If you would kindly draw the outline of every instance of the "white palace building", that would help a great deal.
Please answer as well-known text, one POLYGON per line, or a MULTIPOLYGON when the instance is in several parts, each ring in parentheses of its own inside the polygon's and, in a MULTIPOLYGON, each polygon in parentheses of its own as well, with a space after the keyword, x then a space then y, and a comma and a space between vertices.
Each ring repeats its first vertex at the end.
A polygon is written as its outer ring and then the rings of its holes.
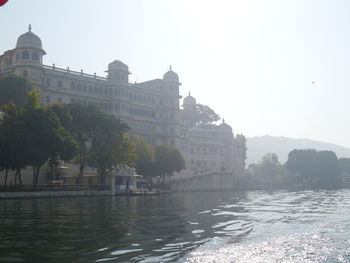
POLYGON ((143 137, 152 145, 165 144, 176 146, 184 155, 186 162, 186 169, 177 177, 190 177, 211 172, 232 172, 238 175, 242 175, 244 171, 246 152, 245 136, 241 135, 234 135, 230 126, 223 121, 220 125, 198 125, 187 120, 185 115, 196 108, 196 100, 190 95, 183 100, 183 108, 180 107, 180 97, 179 89, 181 85, 178 75, 171 69, 163 75, 162 79, 155 79, 140 83, 129 83, 129 77, 130 73, 127 65, 120 61, 115 60, 108 65, 107 76, 103 77, 95 74, 88 74, 82 71, 73 71, 69 67, 65 69, 54 66, 43 65, 43 57, 46 53, 42 46, 41 39, 32 32, 31 25, 29 31, 18 37, 15 48, 4 52, 0 57, 0 77, 11 74, 26 77, 41 94, 42 104, 46 105, 54 103, 75 103, 95 105, 107 113, 112 114, 129 125, 132 132, 143 137))

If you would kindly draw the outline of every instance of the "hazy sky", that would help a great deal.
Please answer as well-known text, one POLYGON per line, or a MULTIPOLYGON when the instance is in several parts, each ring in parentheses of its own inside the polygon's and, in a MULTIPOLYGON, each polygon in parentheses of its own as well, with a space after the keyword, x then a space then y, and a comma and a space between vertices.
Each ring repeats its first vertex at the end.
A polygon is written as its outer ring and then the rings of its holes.
POLYGON ((186 96, 189 90, 199 103, 209 105, 232 126, 235 133, 242 133, 248 136, 272 135, 314 139, 339 144, 350 147, 350 10, 350 1, 297 0, 255 1, 243 0, 239 1, 227 0, 206 1, 200 0, 9 0, 8 4, 0 8, 0 52, 13 48, 19 35, 27 31, 28 24, 32 24, 33 32, 41 37, 46 54, 43 63, 64 68, 68 66, 73 70, 104 75, 108 64, 116 58, 129 65, 131 80, 139 82, 162 77, 171 64, 182 82, 181 95, 186 96))

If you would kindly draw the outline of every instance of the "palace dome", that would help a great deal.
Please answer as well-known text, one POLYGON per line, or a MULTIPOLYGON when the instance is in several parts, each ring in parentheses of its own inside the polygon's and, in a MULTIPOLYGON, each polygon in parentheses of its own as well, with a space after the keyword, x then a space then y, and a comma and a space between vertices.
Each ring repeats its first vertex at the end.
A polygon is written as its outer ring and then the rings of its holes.
POLYGON ((163 79, 163 80, 171 82, 179 82, 179 78, 177 74, 176 72, 175 74, 174 70, 173 72, 171 67, 170 65, 170 70, 164 74, 163 79))
POLYGON ((115 60, 108 65, 108 70, 118 70, 127 71, 127 73, 129 69, 127 65, 122 62, 118 60, 115 60))
POLYGON ((183 103, 185 105, 196 105, 196 99, 192 96, 190 94, 190 92, 188 96, 184 98, 183 103))
POLYGON ((223 121, 219 126, 219 128, 222 132, 231 134, 233 133, 232 131, 232 127, 226 123, 225 122, 224 118, 223 121))
POLYGON ((18 37, 17 41, 16 48, 34 48, 42 50, 42 43, 40 38, 32 32, 31 31, 31 27, 29 24, 29 27, 28 32, 25 33, 18 37))

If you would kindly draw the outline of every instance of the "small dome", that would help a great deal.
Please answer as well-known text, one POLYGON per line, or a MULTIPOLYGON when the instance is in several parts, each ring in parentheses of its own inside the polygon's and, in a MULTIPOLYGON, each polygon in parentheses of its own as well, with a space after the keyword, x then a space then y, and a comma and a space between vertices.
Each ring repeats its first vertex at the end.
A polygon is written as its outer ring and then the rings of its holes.
POLYGON ((129 69, 127 65, 122 62, 118 60, 115 60, 108 65, 108 70, 118 70, 127 71, 127 73, 129 69))
POLYGON ((196 100, 189 92, 189 94, 186 98, 185 97, 183 101, 184 105, 196 105, 196 100))
POLYGON ((34 48, 42 50, 42 44, 41 40, 38 36, 31 32, 31 27, 29 24, 29 28, 28 32, 25 33, 18 37, 17 41, 16 48, 34 48))
POLYGON ((226 133, 230 133, 230 134, 234 133, 232 131, 232 127, 226 123, 225 122, 224 118, 223 121, 219 126, 219 128, 222 132, 226 133))
POLYGON ((177 82, 177 83, 179 82, 179 78, 177 74, 176 72, 175 74, 174 70, 173 72, 171 67, 170 65, 170 70, 164 74, 163 79, 163 80, 171 82, 177 82))

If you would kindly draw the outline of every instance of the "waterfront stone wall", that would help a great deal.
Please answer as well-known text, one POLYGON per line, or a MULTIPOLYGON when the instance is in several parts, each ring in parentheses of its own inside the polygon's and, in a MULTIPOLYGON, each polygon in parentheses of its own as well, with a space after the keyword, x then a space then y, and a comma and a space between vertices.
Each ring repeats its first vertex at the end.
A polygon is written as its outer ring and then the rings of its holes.
POLYGON ((79 191, 44 191, 22 192, 0 192, 0 200, 2 199, 19 198, 42 198, 61 197, 80 197, 99 196, 112 195, 116 194, 111 192, 113 191, 107 190, 83 190, 79 191))
POLYGON ((173 191, 217 191, 232 190, 236 188, 236 181, 234 172, 213 172, 207 174, 195 176, 190 178, 183 178, 172 181, 172 185, 171 186, 173 191))

